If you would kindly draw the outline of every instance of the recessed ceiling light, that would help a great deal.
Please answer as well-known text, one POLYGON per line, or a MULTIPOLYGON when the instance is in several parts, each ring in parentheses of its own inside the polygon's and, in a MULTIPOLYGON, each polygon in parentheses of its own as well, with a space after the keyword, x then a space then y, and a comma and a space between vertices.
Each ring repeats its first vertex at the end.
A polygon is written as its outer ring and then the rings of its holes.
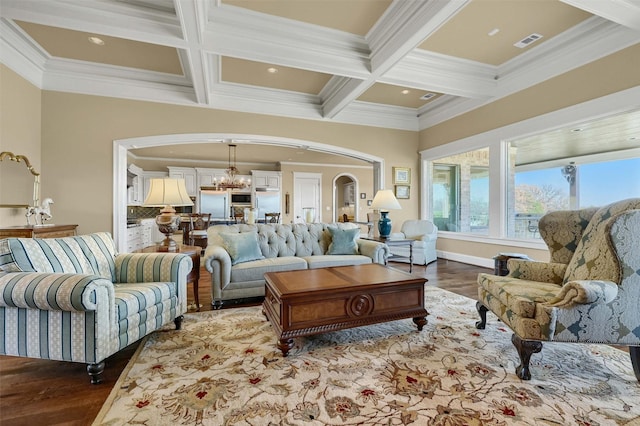
POLYGON ((101 46, 105 45, 105 42, 101 38, 93 36, 89 36, 88 39, 90 43, 101 46))
POLYGON ((410 93, 410 90, 406 89, 405 89, 400 92, 404 95, 406 95, 410 93))
POLYGON ((635 136, 631 136, 633 137, 629 137, 629 140, 632 141, 636 140, 639 138, 635 136))
POLYGON ((500 30, 499 28, 495 28, 491 30, 488 34, 489 36, 493 36, 497 34, 500 30))
POLYGON ((278 69, 274 67, 271 67, 267 69, 268 72, 274 74, 278 72, 278 69))
POLYGON ((579 132, 583 131, 583 128, 575 128, 570 131, 574 132, 579 132))

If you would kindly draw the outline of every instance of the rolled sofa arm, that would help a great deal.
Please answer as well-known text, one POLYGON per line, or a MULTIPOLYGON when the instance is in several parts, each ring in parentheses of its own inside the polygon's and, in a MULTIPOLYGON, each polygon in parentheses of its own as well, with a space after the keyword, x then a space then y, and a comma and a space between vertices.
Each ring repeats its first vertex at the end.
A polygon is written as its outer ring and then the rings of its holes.
POLYGON ((114 305, 115 299, 113 283, 109 280, 96 275, 68 273, 13 272, 0 275, 0 306, 4 307, 34 309, 56 311, 90 311, 97 310, 97 303, 108 301, 109 305, 114 305))
POLYGON ((218 299, 222 297, 222 289, 229 285, 231 278, 231 270, 232 266, 230 254, 222 246, 214 245, 208 245, 205 251, 204 265, 206 270, 211 273, 211 280, 212 292, 214 300, 218 299))
POLYGON ((558 284, 562 284, 567 266, 566 264, 558 263, 549 263, 518 259, 509 259, 507 265, 509 272, 508 276, 519 279, 558 284))
POLYGON ((611 302, 618 295, 618 285, 612 281, 589 280, 574 280, 566 283, 556 297, 545 303, 546 306, 555 307, 570 307, 577 304, 582 304, 601 303, 605 304, 611 302))
POLYGON ((359 252, 362 255, 370 257, 374 263, 385 264, 386 260, 389 255, 389 249, 387 245, 383 243, 375 241, 362 239, 357 240, 359 252))
POLYGON ((193 262, 190 256, 186 254, 158 252, 159 253, 124 253, 116 255, 115 264, 115 283, 122 283, 166 282, 174 282, 178 283, 180 288, 184 287, 186 292, 186 279, 190 272, 193 266, 193 262))

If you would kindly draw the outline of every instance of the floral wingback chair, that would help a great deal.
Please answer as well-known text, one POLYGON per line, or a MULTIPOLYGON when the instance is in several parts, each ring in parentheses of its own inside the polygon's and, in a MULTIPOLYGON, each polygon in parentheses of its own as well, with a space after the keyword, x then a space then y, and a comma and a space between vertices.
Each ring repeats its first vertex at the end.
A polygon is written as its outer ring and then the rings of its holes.
POLYGON ((552 212, 542 217, 539 223, 540 234, 550 249, 551 259, 549 263, 510 258, 508 262, 509 275, 499 276, 483 273, 478 276, 479 296, 477 307, 481 320, 475 325, 479 329, 485 329, 487 310, 492 310, 513 332, 512 341, 520 357, 520 363, 515 372, 523 380, 531 379, 529 364, 531 355, 541 351, 543 341, 614 344, 628 346, 635 377, 640 380, 640 197, 616 202, 598 209, 552 212))

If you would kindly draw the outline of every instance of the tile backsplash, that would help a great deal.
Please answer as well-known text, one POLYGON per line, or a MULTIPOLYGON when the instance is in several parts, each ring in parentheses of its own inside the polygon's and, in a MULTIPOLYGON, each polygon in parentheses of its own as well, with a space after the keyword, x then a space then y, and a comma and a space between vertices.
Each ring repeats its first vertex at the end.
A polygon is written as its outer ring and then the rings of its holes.
MULTIPOLYGON (((127 206, 127 219, 130 220, 142 219, 153 218, 160 214, 161 207, 154 207, 132 206, 127 206)), ((177 213, 188 213, 188 207, 175 207, 177 213)))

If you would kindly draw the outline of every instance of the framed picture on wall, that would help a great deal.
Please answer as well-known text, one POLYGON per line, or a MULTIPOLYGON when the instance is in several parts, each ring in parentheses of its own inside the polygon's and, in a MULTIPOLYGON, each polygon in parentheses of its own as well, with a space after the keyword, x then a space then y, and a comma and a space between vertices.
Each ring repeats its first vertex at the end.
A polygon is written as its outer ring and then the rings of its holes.
POLYGON ((395 185, 395 195, 397 199, 409 199, 410 197, 410 186, 408 185, 395 185))
POLYGON ((393 181, 394 185, 409 185, 411 182, 410 168, 400 167, 393 167, 393 181))

